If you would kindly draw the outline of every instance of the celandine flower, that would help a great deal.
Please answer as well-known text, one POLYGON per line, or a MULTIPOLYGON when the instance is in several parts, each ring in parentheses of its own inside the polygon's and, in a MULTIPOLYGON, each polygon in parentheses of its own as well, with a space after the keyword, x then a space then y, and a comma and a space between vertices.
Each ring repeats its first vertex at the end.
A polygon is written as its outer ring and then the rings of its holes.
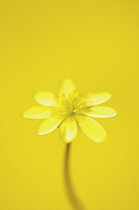
MULTIPOLYGON (((35 96, 36 101, 42 106, 31 107, 23 113, 23 117, 30 119, 43 119, 47 118, 39 127, 36 134, 41 135, 48 134, 58 127, 60 132, 61 137, 63 138, 66 143, 70 143, 76 136, 77 132, 77 129, 86 135, 90 139, 96 142, 103 142, 106 138, 106 132, 104 129, 94 118, 108 118, 112 117, 116 115, 116 111, 114 109, 99 105, 109 100, 112 94, 105 92, 94 94, 79 94, 76 89, 73 83, 70 79, 65 79, 61 88, 58 96, 50 92, 38 92, 35 96)), ((64 164, 64 178, 65 186, 67 191, 68 197, 72 205, 73 209, 78 210, 85 210, 84 206, 81 203, 74 191, 71 180, 69 167, 70 147, 71 144, 67 144, 66 148, 64 164)))
POLYGON ((104 129, 94 118, 110 118, 116 116, 116 111, 112 108, 99 105, 110 99, 111 95, 110 93, 104 92, 93 94, 94 93, 83 94, 79 94, 76 89, 73 83, 70 79, 64 79, 63 83, 58 96, 50 92, 40 92, 36 93, 35 98, 36 100, 41 106, 32 107, 25 111, 23 114, 24 117, 30 119, 45 119, 45 121, 41 123, 37 131, 37 135, 43 135, 47 134, 51 132, 58 127, 60 132, 60 136, 64 139, 66 143, 70 143, 76 136, 77 132, 77 129, 86 135, 90 139, 96 142, 103 142, 106 138, 106 132, 104 129))

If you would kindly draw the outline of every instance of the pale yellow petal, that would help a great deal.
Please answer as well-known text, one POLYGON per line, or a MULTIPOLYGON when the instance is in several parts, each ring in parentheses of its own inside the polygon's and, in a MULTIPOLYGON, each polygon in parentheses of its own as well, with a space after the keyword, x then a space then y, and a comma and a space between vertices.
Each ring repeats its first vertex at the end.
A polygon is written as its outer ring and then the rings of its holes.
POLYGON ((103 142, 106 138, 107 135, 106 132, 102 126, 96 121, 90 117, 86 116, 78 115, 76 115, 76 119, 83 133, 90 139, 98 143, 99 143, 103 142))
POLYGON ((38 119, 47 118, 51 116, 51 111, 53 110, 49 107, 37 106, 33 106, 35 107, 30 107, 30 108, 24 111, 23 116, 24 118, 33 119, 38 119))
POLYGON ((58 106, 57 97, 51 92, 47 92, 39 91, 41 92, 37 92, 34 97, 35 97, 35 99, 39 104, 47 106, 58 106))
POLYGON ((61 86, 60 91, 60 95, 68 95, 75 91, 76 89, 74 84, 72 80, 68 78, 66 80, 65 78, 61 86))
POLYGON ((59 128, 60 128, 60 133, 61 137, 65 140, 66 143, 70 143, 76 136, 77 132, 77 124, 75 118, 72 116, 70 116, 66 118, 61 124, 59 128))
POLYGON ((101 92, 99 93, 94 94, 92 93, 91 95, 91 93, 84 95, 85 99, 85 104, 88 106, 92 106, 104 103, 105 102, 111 98, 111 94, 106 92, 101 92))
POLYGON ((42 122, 37 130, 37 134, 40 135, 44 135, 51 132, 58 127, 60 123, 64 120, 65 116, 63 115, 57 115, 59 114, 56 115, 51 117, 47 119, 43 122, 42 122))
POLYGON ((109 118, 114 117, 117 113, 113 108, 102 106, 96 106, 94 107, 83 109, 80 111, 79 110, 80 114, 83 114, 87 116, 101 118, 109 118))

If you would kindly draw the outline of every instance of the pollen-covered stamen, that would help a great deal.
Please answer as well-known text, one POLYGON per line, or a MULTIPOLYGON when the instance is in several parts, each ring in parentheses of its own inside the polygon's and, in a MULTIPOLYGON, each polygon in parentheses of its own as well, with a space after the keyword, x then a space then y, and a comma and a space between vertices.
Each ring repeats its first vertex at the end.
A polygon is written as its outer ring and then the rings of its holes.
POLYGON ((73 92, 65 96, 65 95, 60 96, 60 103, 64 109, 67 113, 68 114, 73 114, 81 109, 84 105, 83 106, 84 102, 84 98, 81 98, 77 92, 75 91, 73 91, 73 92))
POLYGON ((63 98, 63 101, 62 101, 65 108, 66 108, 67 112, 72 112, 74 109, 74 102, 68 97, 63 98))

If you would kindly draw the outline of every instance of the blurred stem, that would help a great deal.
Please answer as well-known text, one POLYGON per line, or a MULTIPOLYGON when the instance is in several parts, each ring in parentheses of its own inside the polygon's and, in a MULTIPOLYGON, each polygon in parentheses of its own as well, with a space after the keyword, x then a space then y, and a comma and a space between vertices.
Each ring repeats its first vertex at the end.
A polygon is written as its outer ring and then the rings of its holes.
POLYGON ((71 143, 67 144, 66 147, 65 157, 64 166, 64 177, 65 185, 69 200, 74 210, 85 210, 85 209, 82 205, 79 199, 75 193, 74 188, 73 190, 73 185, 71 180, 70 169, 69 165, 70 161, 70 153, 71 143))

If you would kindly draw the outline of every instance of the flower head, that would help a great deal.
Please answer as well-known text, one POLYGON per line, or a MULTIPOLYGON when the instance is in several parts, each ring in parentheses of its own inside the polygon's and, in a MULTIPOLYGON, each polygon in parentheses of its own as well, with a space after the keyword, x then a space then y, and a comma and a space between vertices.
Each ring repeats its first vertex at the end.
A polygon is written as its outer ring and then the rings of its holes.
POLYGON ((99 105, 110 99, 111 94, 104 92, 94 94, 90 93, 86 94, 79 94, 76 89, 73 82, 69 79, 64 79, 63 83, 58 96, 57 96, 51 92, 39 92, 35 94, 35 99, 41 106, 35 106, 30 108, 23 113, 24 118, 33 119, 46 119, 42 122, 37 130, 37 135, 43 135, 47 134, 51 132, 58 127, 60 131, 60 136, 64 139, 66 143, 69 143, 76 137, 78 129, 83 133, 90 139, 96 142, 103 142, 106 138, 106 132, 104 129, 94 118, 108 118, 116 116, 116 111, 112 108, 99 105))

